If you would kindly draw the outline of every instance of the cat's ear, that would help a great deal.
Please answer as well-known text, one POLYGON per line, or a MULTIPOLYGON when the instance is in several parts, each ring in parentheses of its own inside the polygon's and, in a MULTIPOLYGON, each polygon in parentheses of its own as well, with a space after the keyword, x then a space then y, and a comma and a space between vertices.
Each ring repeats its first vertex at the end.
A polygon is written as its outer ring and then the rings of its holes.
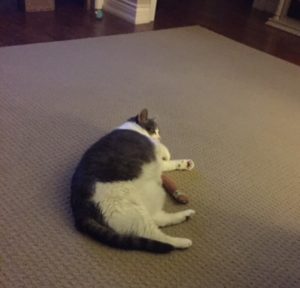
POLYGON ((146 123, 148 119, 148 111, 147 109, 143 109, 138 115, 137 117, 138 123, 146 123))

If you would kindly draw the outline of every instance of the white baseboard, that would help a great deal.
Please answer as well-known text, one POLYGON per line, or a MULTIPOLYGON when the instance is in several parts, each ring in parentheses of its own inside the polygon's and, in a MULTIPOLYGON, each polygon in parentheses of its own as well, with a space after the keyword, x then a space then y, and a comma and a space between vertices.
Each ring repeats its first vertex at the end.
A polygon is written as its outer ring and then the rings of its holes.
POLYGON ((295 35, 300 36, 300 21, 295 20, 287 17, 284 17, 280 19, 272 18, 267 21, 267 25, 277 28, 295 35))

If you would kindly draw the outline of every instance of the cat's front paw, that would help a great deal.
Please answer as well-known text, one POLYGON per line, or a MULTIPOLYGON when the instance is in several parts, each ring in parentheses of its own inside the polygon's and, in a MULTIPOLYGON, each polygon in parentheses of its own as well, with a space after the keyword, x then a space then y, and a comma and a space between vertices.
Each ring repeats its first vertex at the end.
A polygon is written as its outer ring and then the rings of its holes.
POLYGON ((192 161, 194 160, 188 159, 183 159, 185 160, 181 160, 179 164, 177 165, 177 169, 180 170, 192 170, 195 166, 194 162, 192 161))
POLYGON ((192 170, 195 166, 194 162, 192 162, 194 161, 190 159, 188 160, 187 161, 187 170, 192 170))

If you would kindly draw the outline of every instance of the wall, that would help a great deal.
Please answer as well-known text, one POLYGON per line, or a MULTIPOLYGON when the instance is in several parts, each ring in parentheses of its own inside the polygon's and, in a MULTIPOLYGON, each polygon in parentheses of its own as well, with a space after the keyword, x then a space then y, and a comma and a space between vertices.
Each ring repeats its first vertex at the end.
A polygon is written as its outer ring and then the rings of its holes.
POLYGON ((279 0, 254 0, 253 4, 253 8, 263 11, 265 11, 274 14, 276 11, 277 6, 279 2, 279 0))

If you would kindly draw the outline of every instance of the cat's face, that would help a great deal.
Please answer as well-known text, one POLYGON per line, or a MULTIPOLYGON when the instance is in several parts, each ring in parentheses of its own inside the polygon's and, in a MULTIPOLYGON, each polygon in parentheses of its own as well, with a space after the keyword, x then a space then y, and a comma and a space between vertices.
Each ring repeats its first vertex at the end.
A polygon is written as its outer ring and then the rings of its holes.
POLYGON ((146 109, 144 109, 134 118, 137 124, 141 126, 144 130, 146 130, 150 137, 154 138, 159 140, 160 138, 159 130, 158 125, 154 119, 148 118, 148 110, 146 109))

